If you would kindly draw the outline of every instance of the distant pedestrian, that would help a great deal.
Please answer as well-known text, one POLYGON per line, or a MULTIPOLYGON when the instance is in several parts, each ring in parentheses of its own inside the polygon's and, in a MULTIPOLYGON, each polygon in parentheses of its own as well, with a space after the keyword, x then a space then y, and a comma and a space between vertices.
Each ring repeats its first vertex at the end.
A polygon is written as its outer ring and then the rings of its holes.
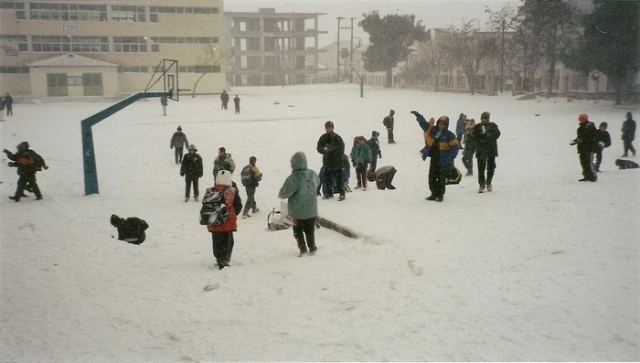
POLYGON ((476 156, 478 168, 478 173, 479 193, 486 191, 492 192, 492 181, 496 167, 496 163, 495 159, 498 155, 497 139, 501 136, 497 124, 490 122, 490 112, 482 112, 481 119, 479 124, 475 125, 472 132, 472 136, 476 147, 476 156))
POLYGON ((607 122, 601 122, 598 129, 596 131, 596 142, 597 142, 595 154, 596 160, 594 167, 596 172, 601 172, 600 167, 603 157, 603 150, 611 145, 611 141, 610 134, 606 131, 608 126, 607 122))
POLYGON ((371 152, 371 161, 369 169, 370 172, 375 172, 377 166, 377 162, 378 158, 382 158, 380 145, 378 138, 380 133, 376 131, 372 131, 372 135, 370 139, 366 141, 369 147, 371 152))
POLYGON ((383 124, 386 128, 387 129, 388 141, 389 144, 395 144, 394 137, 394 118, 395 110, 391 109, 388 116, 386 116, 383 120, 383 124))
POLYGON ((467 170, 466 176, 470 176, 473 175, 473 157, 476 149, 476 145, 473 136, 473 131, 475 124, 475 119, 465 120, 464 144, 464 148, 462 160, 463 164, 467 170))
POLYGON ((633 120, 631 112, 626 112, 626 119, 623 123, 621 131, 622 131, 622 136, 624 152, 622 157, 628 157, 628 151, 630 150, 635 157, 636 151, 632 143, 635 138, 636 128, 636 122, 633 120))
POLYGON ((122 240, 132 244, 140 245, 146 238, 145 230, 149 227, 146 221, 137 217, 129 217, 124 219, 112 213, 110 220, 111 225, 117 228, 118 234, 118 240, 122 240))
POLYGON ((12 106, 13 104, 13 100, 12 96, 8 93, 7 92, 4 98, 4 102, 6 110, 6 115, 8 116, 12 116, 13 114, 12 106))
POLYGON ((188 202, 190 195, 190 190, 192 184, 193 186, 193 197, 195 201, 198 201, 199 193, 199 178, 203 176, 203 162, 201 157, 197 152, 196 146, 192 144, 188 148, 188 153, 183 157, 180 173, 180 175, 185 177, 185 202, 188 202))
MULTIPOLYGON (((343 186, 343 180, 341 176, 343 167, 343 156, 345 148, 344 142, 338 134, 334 132, 334 125, 332 121, 327 121, 325 124, 325 133, 318 139, 316 150, 323 155, 323 166, 325 170, 324 180, 325 188, 322 189, 332 191, 331 182, 335 176, 336 186, 340 194, 339 200, 341 201, 345 199, 345 190, 343 186)), ((323 198, 328 199, 334 196, 331 194, 325 194, 323 198)))
POLYGON ((5 103, 4 98, 0 97, 0 121, 5 121, 5 103))
POLYGON ((14 154, 5 149, 4 151, 9 159, 13 161, 9 162, 9 166, 17 167, 19 177, 16 191, 13 197, 8 197, 16 202, 20 202, 20 198, 24 196, 24 190, 28 188, 32 190, 38 200, 44 199, 36 181, 36 172, 48 168, 44 159, 36 152, 29 148, 29 142, 23 141, 17 147, 18 151, 14 154))
POLYGON ((224 222, 220 224, 207 224, 208 232, 211 232, 213 254, 217 263, 217 267, 221 270, 229 265, 235 242, 233 232, 237 230, 237 216, 242 212, 242 203, 240 195, 236 185, 232 180, 231 172, 227 170, 222 170, 217 174, 214 188, 207 189, 207 193, 216 191, 222 193, 225 213, 224 222))
POLYGON ((247 200, 245 204, 242 216, 243 218, 250 217, 249 210, 254 214, 258 212, 257 204, 255 200, 255 193, 260 181, 262 180, 262 174, 256 164, 257 159, 254 155, 249 158, 249 164, 244 167, 241 172, 241 182, 245 189, 247 196, 247 200))
POLYGON ((318 215, 318 211, 316 190, 320 182, 317 174, 313 170, 308 169, 306 155, 302 152, 296 152, 291 158, 291 167, 292 171, 280 189, 279 194, 279 198, 288 200, 288 211, 289 215, 293 220, 293 235, 297 242, 300 257, 307 253, 312 255, 316 253, 317 249, 315 238, 315 222, 318 215))
POLYGON ((460 145, 463 145, 463 139, 465 135, 465 123, 467 119, 465 114, 464 113, 460 113, 459 117, 456 123, 456 136, 460 145))
POLYGON ((166 116, 166 110, 168 103, 168 101, 167 96, 162 96, 160 100, 163 112, 163 116, 166 116))
POLYGON ((357 137, 357 142, 353 149, 351 153, 351 159, 356 171, 357 184, 355 189, 360 189, 361 187, 363 191, 366 191, 367 185, 367 177, 368 165, 371 160, 371 151, 368 145, 364 136, 357 137))
POLYGON ((214 181, 218 174, 220 170, 227 170, 231 173, 233 173, 235 169, 235 163, 233 159, 231 154, 226 152, 226 147, 220 147, 218 151, 218 156, 214 160, 213 171, 214 181))
POLYGON ((238 114, 240 113, 240 99, 238 95, 236 95, 233 100, 234 102, 235 109, 235 113, 238 114))
POLYGON ((229 100, 229 94, 225 91, 227 90, 223 90, 220 96, 221 102, 221 109, 222 109, 226 110, 229 100))
POLYGON ((432 117, 427 122, 423 116, 416 111, 410 111, 415 115, 419 125, 423 131, 425 146, 422 150, 422 159, 425 160, 430 156, 429 181, 429 188, 432 194, 425 199, 435 201, 442 202, 445 192, 447 175, 449 176, 454 166, 454 160, 457 155, 459 148, 459 143, 454 133, 448 130, 449 118, 444 115, 439 117, 437 121, 432 117))
POLYGON ((595 182, 597 181, 597 177, 593 163, 593 156, 596 149, 597 142, 596 141, 596 129, 594 124, 588 120, 588 114, 580 114, 578 118, 579 126, 577 130, 577 138, 572 141, 569 145, 577 145, 577 150, 582 170, 583 178, 579 179, 579 181, 588 181, 595 182))
POLYGON ((182 161, 184 147, 188 147, 188 142, 187 137, 182 131, 182 127, 178 125, 176 133, 175 131, 170 141, 170 149, 175 147, 175 151, 174 155, 175 159, 175 163, 178 164, 182 161))

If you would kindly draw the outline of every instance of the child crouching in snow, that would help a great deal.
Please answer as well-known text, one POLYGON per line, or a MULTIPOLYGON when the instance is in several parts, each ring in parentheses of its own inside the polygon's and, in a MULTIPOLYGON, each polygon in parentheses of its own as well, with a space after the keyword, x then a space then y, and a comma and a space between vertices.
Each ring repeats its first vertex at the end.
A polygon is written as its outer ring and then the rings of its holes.
POLYGON ((315 221, 318 214, 317 201, 317 191, 320 181, 318 176, 314 171, 307 168, 307 160, 304 152, 296 152, 291 159, 291 163, 292 173, 285 181, 279 192, 279 198, 284 199, 288 199, 288 209, 289 215, 293 220, 293 233, 298 245, 299 251, 299 257, 309 252, 312 256, 317 250, 315 242, 315 221))

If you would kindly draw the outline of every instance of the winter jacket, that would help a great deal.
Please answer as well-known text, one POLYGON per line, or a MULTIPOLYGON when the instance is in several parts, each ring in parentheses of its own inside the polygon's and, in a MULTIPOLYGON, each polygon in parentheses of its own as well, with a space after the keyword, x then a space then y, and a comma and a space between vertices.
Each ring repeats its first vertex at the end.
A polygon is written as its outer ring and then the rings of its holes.
POLYGON ((497 125, 491 121, 485 124, 479 123, 474 126, 472 133, 472 137, 475 142, 476 148, 476 158, 484 158, 497 157, 498 155, 497 140, 501 134, 497 125))
POLYGON ((422 159, 424 160, 428 157, 437 157, 438 165, 443 166, 452 166, 458 153, 460 146, 455 134, 448 129, 448 123, 446 124, 444 129, 442 131, 436 126, 429 125, 425 119, 421 114, 416 113, 416 118, 423 131, 423 135, 425 140, 425 147, 421 150, 422 154, 422 159))
POLYGON ((258 187, 260 182, 262 178, 262 175, 258 167, 255 165, 247 164, 242 170, 241 174, 241 178, 242 184, 246 187, 258 187))
POLYGON ((291 159, 291 164, 292 172, 286 179, 279 192, 279 198, 284 199, 288 199, 288 210, 290 218, 299 219, 307 219, 314 218, 318 215, 317 200, 317 191, 320 181, 318 176, 314 171, 307 168, 307 162, 305 154, 301 152, 296 152, 291 159))
POLYGON ((168 104, 168 100, 166 96, 162 96, 160 100, 161 101, 161 105, 163 106, 167 106, 168 104))
POLYGON ((367 140, 367 142, 366 142, 370 149, 372 158, 376 158, 376 156, 381 158, 381 152, 379 142, 380 141, 376 138, 372 137, 371 139, 367 140))
POLYGON ((387 115, 383 120, 383 125, 388 129, 393 129, 394 127, 394 117, 391 115, 387 115))
POLYGON ((464 122, 466 119, 466 115, 462 114, 460 114, 456 124, 456 129, 455 131, 456 135, 464 134, 465 132, 465 127, 464 122))
POLYGON ((192 154, 188 152, 183 158, 181 166, 180 175, 184 176, 185 174, 194 177, 203 177, 203 166, 202 159, 200 155, 196 153, 192 154))
POLYGON ((222 159, 219 155, 214 161, 214 165, 213 172, 214 179, 216 178, 218 171, 223 170, 228 170, 232 173, 234 172, 235 168, 235 162, 234 162, 230 153, 226 153, 224 157, 222 159))
POLYGON ((178 131, 173 134, 173 135, 170 142, 170 148, 177 147, 175 148, 187 147, 188 149, 188 141, 186 136, 183 132, 179 131, 178 131))
POLYGON ((622 131, 622 135, 621 139, 624 140, 633 141, 635 138, 636 126, 636 122, 632 119, 628 119, 623 122, 623 123, 621 131, 622 131))
POLYGON ((12 96, 9 95, 4 97, 4 104, 9 108, 11 107, 13 103, 13 99, 12 96))
POLYGON ((577 144, 577 153, 586 153, 595 152, 597 144, 596 137, 596 128, 593 122, 585 121, 586 122, 581 122, 577 130, 577 137, 574 141, 575 144, 577 144))
POLYGON ((323 164, 327 169, 334 170, 342 169, 342 158, 344 153, 345 147, 343 140, 338 134, 332 132, 323 134, 319 139, 317 143, 317 149, 318 153, 323 154, 323 164))
POLYGON ((611 138, 609 132, 598 129, 596 131, 596 138, 597 148, 599 149, 603 149, 609 147, 611 144, 611 138), (600 143, 604 144, 602 145, 604 146, 600 146, 600 143))
POLYGON ((356 164, 363 164, 371 162, 372 158, 371 151, 367 143, 357 143, 354 147, 351 153, 351 157, 352 163, 356 164))
POLYGON ((113 226, 117 228, 118 234, 118 239, 134 244, 140 244, 146 239, 145 231, 149 226, 146 221, 137 217, 130 217, 125 219, 121 218, 116 215, 112 215, 110 221, 113 226))
POLYGON ((475 138, 474 140, 473 133, 473 127, 469 127, 465 129, 464 134, 464 140, 465 150, 468 149, 475 151, 476 145, 475 138))
POLYGON ((217 184, 212 188, 215 190, 225 190, 224 195, 225 203, 228 213, 227 221, 221 225, 214 225, 212 224, 207 226, 209 232, 229 232, 237 230, 237 216, 242 212, 242 201, 236 185, 233 182, 233 186, 229 186, 221 184, 217 184))
POLYGON ((9 164, 9 166, 17 167, 19 169, 17 171, 18 175, 24 175, 39 172, 43 167, 46 168, 46 163, 40 155, 34 151, 28 148, 28 144, 24 142, 18 145, 18 151, 14 154, 8 151, 5 152, 10 160, 13 160, 9 164))

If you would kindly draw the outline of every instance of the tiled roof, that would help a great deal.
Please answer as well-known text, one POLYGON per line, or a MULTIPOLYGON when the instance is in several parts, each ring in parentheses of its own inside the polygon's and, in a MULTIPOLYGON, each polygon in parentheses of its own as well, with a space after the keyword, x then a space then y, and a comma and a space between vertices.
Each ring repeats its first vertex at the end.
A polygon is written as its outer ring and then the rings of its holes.
POLYGON ((29 67, 116 67, 119 65, 112 63, 98 60, 84 56, 72 53, 70 53, 34 62, 28 64, 29 67))

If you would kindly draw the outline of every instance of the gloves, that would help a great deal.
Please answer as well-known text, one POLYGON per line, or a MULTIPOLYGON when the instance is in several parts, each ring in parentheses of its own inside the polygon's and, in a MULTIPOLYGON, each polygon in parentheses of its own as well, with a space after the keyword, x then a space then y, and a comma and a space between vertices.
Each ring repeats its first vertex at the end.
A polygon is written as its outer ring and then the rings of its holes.
POLYGON ((46 171, 49 167, 47 165, 44 165, 43 167, 46 171))
POLYGON ((574 139, 572 142, 571 141, 569 145, 576 145, 577 143, 576 139, 575 141, 574 139))
POLYGON ((382 158, 381 152, 379 152, 379 158, 382 158))
POLYGON ((602 150, 605 146, 604 142, 600 141, 599 143, 598 141, 598 145, 602 150))
POLYGON ((9 161, 8 166, 12 167, 17 165, 17 163, 15 162, 10 162, 9 161))
POLYGON ((413 114, 416 116, 420 115, 419 114, 417 111, 413 110, 409 112, 413 114))

